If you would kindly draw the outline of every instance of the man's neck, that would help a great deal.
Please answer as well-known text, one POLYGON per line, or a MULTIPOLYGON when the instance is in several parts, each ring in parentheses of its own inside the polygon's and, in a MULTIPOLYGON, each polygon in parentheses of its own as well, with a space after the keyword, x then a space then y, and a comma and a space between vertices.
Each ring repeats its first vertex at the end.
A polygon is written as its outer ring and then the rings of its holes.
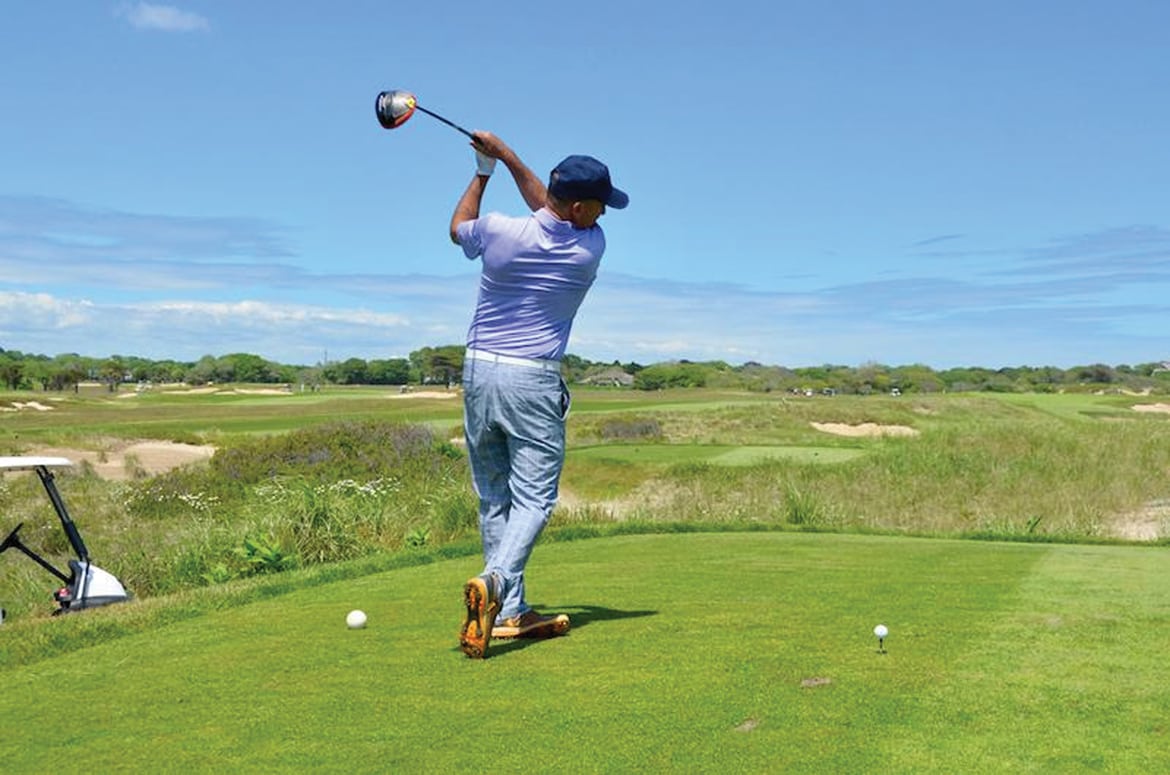
POLYGON ((551 212, 557 219, 568 222, 571 222, 571 212, 566 212, 567 207, 558 207, 557 203, 550 201, 546 201, 545 208, 551 212))

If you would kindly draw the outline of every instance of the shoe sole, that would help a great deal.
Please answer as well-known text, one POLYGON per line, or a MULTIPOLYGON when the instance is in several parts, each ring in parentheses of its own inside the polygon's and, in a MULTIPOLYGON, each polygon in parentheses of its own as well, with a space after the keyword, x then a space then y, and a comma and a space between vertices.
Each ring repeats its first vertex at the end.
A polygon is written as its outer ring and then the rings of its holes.
POLYGON ((570 631, 571 623, 567 616, 561 614, 549 620, 524 627, 497 626, 492 628, 492 637, 496 639, 505 639, 528 638, 532 639, 556 637, 566 635, 570 631))
POLYGON ((500 605, 491 599, 485 580, 476 576, 464 585, 465 619, 460 632, 460 647, 469 658, 478 659, 486 658, 492 635, 492 625, 500 605))

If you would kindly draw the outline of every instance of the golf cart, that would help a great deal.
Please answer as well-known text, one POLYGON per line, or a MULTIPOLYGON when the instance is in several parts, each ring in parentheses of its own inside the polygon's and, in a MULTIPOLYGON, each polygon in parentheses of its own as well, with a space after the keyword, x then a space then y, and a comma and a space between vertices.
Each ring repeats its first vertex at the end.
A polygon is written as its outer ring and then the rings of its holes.
POLYGON ((66 584, 53 594, 59 607, 53 615, 126 601, 130 597, 121 583, 113 575, 91 563, 86 547, 56 487, 51 469, 72 467, 73 463, 66 458, 25 456, 15 457, 0 457, 0 474, 12 471, 33 471, 38 475, 77 557, 68 561, 69 572, 68 576, 25 545, 18 535, 24 523, 18 524, 0 544, 0 554, 12 548, 20 551, 66 584))

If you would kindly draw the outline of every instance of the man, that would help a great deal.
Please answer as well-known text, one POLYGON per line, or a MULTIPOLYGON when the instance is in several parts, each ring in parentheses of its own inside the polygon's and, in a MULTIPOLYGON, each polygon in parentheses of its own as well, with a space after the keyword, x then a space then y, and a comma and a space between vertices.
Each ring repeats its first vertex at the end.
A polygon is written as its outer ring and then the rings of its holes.
POLYGON ((484 572, 464 585, 466 615, 460 633, 460 648, 471 658, 485 658, 491 638, 543 638, 568 633, 570 623, 567 615, 545 616, 530 608, 525 598, 524 571, 531 552, 555 505, 565 449, 565 422, 571 397, 559 371, 575 314, 593 282, 606 245, 598 220, 608 207, 625 208, 629 197, 612 185, 607 167, 590 156, 568 156, 551 172, 547 188, 506 144, 489 132, 475 132, 477 172, 455 208, 449 234, 469 259, 483 259, 478 299, 468 335, 463 377, 466 439, 475 491, 479 499, 479 520, 485 563, 484 572), (507 167, 532 213, 516 219, 495 213, 478 216, 482 196, 498 159, 507 167))

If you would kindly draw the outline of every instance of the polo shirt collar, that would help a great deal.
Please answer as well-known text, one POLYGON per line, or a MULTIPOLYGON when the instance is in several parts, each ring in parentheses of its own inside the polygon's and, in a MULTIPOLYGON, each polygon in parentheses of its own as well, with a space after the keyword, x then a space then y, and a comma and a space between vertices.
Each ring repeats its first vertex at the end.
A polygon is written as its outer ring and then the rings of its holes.
POLYGON ((566 233, 577 230, 571 222, 559 218, 546 206, 535 211, 533 215, 541 225, 546 229, 553 232, 564 232, 566 233))

